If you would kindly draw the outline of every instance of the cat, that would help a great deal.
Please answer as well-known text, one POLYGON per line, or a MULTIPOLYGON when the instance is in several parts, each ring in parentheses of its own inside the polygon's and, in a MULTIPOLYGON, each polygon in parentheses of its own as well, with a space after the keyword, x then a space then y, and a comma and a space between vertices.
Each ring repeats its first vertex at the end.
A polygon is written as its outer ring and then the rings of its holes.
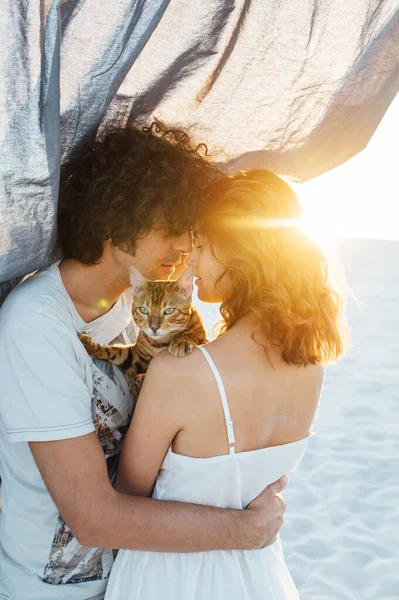
POLYGON ((181 357, 191 352, 195 346, 204 344, 208 342, 207 333, 200 315, 192 303, 193 283, 193 275, 191 267, 186 270, 177 281, 147 281, 136 268, 131 267, 130 276, 133 294, 132 316, 139 329, 137 341, 130 345, 104 345, 96 342, 87 335, 79 333, 79 338, 90 356, 102 360, 107 360, 121 367, 126 376, 128 384, 133 396, 136 396, 138 379, 146 373, 149 363, 156 355, 165 350, 177 357, 181 357))

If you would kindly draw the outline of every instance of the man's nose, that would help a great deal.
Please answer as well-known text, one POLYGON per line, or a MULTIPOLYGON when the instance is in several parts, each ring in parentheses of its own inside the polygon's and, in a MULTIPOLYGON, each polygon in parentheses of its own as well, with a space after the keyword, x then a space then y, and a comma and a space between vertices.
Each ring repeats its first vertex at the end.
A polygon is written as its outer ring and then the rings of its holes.
POLYGON ((185 254, 191 253, 190 252, 192 248, 192 239, 191 232, 187 231, 176 239, 174 246, 175 251, 185 254))

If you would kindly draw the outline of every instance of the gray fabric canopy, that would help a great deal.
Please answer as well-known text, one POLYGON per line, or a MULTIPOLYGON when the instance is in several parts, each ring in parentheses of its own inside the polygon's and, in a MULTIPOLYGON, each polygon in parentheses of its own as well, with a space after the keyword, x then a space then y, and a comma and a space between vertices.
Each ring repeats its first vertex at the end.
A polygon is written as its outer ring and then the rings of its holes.
POLYGON ((59 165, 86 134, 107 121, 147 123, 156 117, 168 124, 185 127, 198 142, 206 142, 215 161, 228 163, 229 170, 259 166, 306 180, 334 167, 364 148, 399 88, 399 0, 112 0, 2 0, 0 8, 0 90, 0 283, 0 296, 5 294, 15 279, 49 263, 54 253, 59 165))

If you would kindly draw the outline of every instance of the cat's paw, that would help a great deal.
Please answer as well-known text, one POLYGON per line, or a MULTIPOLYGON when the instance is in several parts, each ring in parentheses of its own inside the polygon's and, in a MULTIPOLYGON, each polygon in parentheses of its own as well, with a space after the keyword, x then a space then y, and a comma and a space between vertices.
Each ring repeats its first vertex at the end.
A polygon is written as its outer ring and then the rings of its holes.
POLYGON ((89 335, 85 334, 81 334, 79 333, 78 335, 79 339, 85 348, 85 349, 90 356, 100 358, 102 353, 100 351, 100 345, 92 339, 89 335))
POLYGON ((178 357, 182 357, 192 352, 195 345, 192 341, 184 338, 183 338, 172 341, 168 347, 168 350, 173 356, 178 357))

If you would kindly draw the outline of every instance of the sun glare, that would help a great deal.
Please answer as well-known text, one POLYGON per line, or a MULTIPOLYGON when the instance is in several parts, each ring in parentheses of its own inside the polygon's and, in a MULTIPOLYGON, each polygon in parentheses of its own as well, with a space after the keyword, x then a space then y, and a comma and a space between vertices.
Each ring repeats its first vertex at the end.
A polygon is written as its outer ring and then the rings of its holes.
POLYGON ((313 210, 308 206, 302 204, 303 208, 303 216, 300 225, 305 232, 307 234, 316 241, 319 246, 324 249, 330 247, 334 240, 338 237, 337 234, 336 224, 332 222, 332 223, 321 218, 318 210, 313 210))
POLYGON ((302 217, 299 224, 302 229, 324 250, 330 248, 334 241, 338 238, 345 235, 342 228, 342 216, 339 211, 333 209, 334 205, 331 200, 324 197, 317 190, 313 191, 306 188, 306 184, 294 185, 295 190, 298 195, 302 208, 302 217))
POLYGON ((396 142, 395 135, 399 122, 399 96, 391 105, 366 149, 338 167, 304 183, 291 185, 297 193, 303 209, 303 229, 323 247, 329 246, 336 238, 367 238, 399 240, 399 226, 396 214, 399 200, 399 187, 397 179, 397 153, 394 149, 396 142))
POLYGON ((338 238, 349 238, 399 239, 399 228, 396 216, 397 202, 392 192, 397 186, 397 182, 392 180, 383 190, 380 183, 379 188, 371 182, 368 187, 363 183, 355 189, 354 185, 355 175, 350 173, 349 169, 338 169, 307 183, 294 185, 302 206, 303 216, 301 225, 305 231, 323 247, 329 246, 338 238))

